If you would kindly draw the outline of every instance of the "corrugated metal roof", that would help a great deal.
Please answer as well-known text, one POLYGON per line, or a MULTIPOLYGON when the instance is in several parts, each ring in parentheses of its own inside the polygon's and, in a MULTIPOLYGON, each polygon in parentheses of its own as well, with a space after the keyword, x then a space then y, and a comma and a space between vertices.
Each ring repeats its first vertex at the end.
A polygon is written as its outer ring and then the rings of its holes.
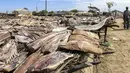
POLYGON ((28 10, 27 10, 23 8, 24 9, 17 9, 14 11, 30 11, 28 10))
POLYGON ((24 9, 18 9, 14 10, 16 11, 20 14, 29 14, 31 12, 29 10, 22 8, 24 9))

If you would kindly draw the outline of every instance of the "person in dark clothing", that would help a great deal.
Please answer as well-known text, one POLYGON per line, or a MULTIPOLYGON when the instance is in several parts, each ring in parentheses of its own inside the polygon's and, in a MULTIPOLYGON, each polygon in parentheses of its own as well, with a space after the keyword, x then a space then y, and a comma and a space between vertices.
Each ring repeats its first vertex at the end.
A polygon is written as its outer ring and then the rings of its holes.
POLYGON ((125 9, 123 16, 124 24, 124 29, 129 29, 129 22, 130 14, 128 9, 130 8, 126 7, 126 11, 125 9))

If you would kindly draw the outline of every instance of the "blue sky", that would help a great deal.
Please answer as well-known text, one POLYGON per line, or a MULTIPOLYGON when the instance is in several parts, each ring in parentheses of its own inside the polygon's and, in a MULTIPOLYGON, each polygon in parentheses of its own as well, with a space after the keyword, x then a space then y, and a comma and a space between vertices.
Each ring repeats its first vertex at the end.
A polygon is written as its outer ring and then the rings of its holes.
MULTIPOLYGON (((44 2, 45 4, 44 0, 0 0, 0 12, 6 12, 6 10, 11 11, 15 9, 23 8, 26 7, 30 10, 32 11, 36 9, 36 5, 37 6, 39 10, 43 10, 44 8, 44 2)), ((48 9, 51 10, 69 10, 75 7, 75 3, 74 5, 75 1, 71 0, 48 0, 48 9)))
MULTIPOLYGON (((113 7, 111 8, 113 9, 117 9, 123 11, 127 5, 128 6, 130 7, 130 0, 122 0, 124 1, 120 0, 48 0, 48 7, 49 11, 54 10, 54 11, 59 10, 68 10, 75 9, 75 8, 79 10, 86 10, 87 12, 88 8, 87 8, 89 4, 90 6, 89 2, 90 3, 94 6, 96 6, 103 11, 106 11, 107 9, 106 1, 107 2, 112 1, 116 3, 117 4, 113 7)), ((0 0, 0 12, 6 12, 7 9, 10 13, 12 10, 13 10, 26 7, 31 11, 35 10, 35 9, 37 5, 39 10, 43 10, 44 8, 44 2, 45 4, 44 0, 0 0)))

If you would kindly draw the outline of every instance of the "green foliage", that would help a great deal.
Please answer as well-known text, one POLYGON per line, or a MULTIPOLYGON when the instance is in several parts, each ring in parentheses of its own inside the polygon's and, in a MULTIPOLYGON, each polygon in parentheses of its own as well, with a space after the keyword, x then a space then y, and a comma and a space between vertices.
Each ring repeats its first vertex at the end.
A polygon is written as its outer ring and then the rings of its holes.
POLYGON ((77 13, 79 11, 76 9, 74 9, 69 12, 77 13))
POLYGON ((50 16, 54 15, 54 11, 50 11, 49 13, 48 11, 48 15, 52 15, 50 16))
POLYGON ((37 16, 43 16, 48 15, 52 16, 54 13, 54 11, 51 11, 49 12, 45 10, 43 10, 38 12, 34 11, 33 10, 32 15, 37 16))
POLYGON ((43 16, 48 14, 48 11, 44 10, 43 10, 39 12, 38 11, 38 15, 43 16))
POLYGON ((111 7, 113 7, 115 3, 113 2, 108 2, 106 3, 108 7, 108 11, 110 12, 111 7))
POLYGON ((54 14, 54 11, 51 11, 48 13, 53 14, 54 14))
POLYGON ((33 10, 32 15, 36 16, 38 14, 35 10, 34 12, 33 10))

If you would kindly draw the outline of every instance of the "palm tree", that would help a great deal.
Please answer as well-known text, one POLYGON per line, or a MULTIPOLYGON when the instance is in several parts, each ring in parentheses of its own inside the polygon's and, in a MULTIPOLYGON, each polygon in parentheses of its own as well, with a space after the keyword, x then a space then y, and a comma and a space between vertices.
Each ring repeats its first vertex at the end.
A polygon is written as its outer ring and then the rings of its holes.
POLYGON ((106 3, 108 7, 108 11, 110 12, 111 11, 111 7, 113 7, 115 3, 113 2, 108 2, 106 3))

